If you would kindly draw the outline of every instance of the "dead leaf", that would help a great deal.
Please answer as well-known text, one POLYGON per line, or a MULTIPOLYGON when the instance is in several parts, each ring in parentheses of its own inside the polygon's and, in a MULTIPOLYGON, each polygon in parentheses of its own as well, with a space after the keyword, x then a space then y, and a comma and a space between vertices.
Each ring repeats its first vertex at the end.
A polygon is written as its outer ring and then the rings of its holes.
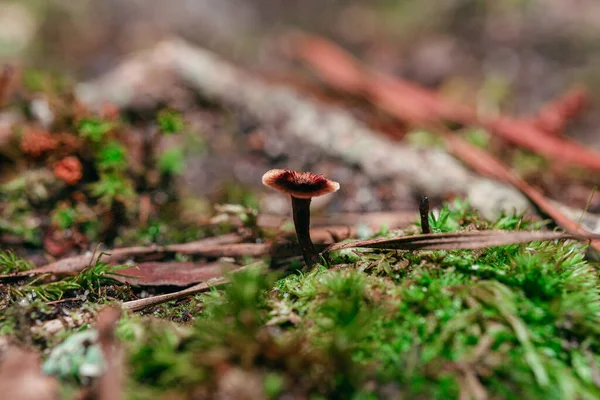
POLYGON ((119 271, 119 275, 124 275, 114 277, 120 281, 139 286, 160 286, 164 285, 181 286, 186 286, 223 275, 223 272, 232 268, 231 264, 218 262, 210 263, 176 262, 145 262, 119 271))
MULTIPOLYGON (((220 277, 216 277, 183 290, 171 293, 130 301, 122 303, 122 308, 132 311, 139 311, 145 308, 163 303, 169 301, 191 296, 208 290, 215 287, 228 283, 228 279, 222 276, 220 277)), ((231 272, 238 272, 247 267, 241 267, 231 272)))

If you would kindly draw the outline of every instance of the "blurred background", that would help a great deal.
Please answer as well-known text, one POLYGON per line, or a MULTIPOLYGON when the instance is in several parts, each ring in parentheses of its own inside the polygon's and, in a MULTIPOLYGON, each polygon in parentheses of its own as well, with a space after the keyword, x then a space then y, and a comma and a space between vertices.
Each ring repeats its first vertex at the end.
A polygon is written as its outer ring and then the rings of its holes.
MULTIPOLYGON (((585 85, 598 100, 600 93, 600 2, 593 0, 564 1, 560 0, 426 0, 417 2, 408 0, 328 1, 240 0, 81 0, 76 2, 65 0, 2 0, 0 4, 0 56, 5 60, 19 60, 45 68, 69 72, 81 79, 94 77, 117 65, 125 54, 150 46, 166 36, 178 35, 237 61, 251 65, 272 66, 278 64, 270 51, 280 34, 294 28, 322 34, 335 40, 381 70, 398 74, 426 85, 438 87, 456 97, 485 102, 481 106, 501 109, 517 115, 532 112, 544 102, 575 84, 585 85)), ((579 138, 595 145, 593 131, 593 115, 588 115, 574 131, 579 138)))
MULTIPOLYGON (((540 107, 574 87, 583 87, 589 92, 591 106, 569 127, 565 134, 595 149, 600 149, 600 112, 600 5, 598 0, 503 0, 396 0, 326 0, 285 1, 281 0, 77 0, 1 0, 0 5, 0 61, 67 76, 75 82, 93 81, 122 64, 132 52, 152 48, 158 41, 177 36, 217 54, 236 65, 276 79, 279 70, 293 75, 300 69, 282 56, 283 38, 295 29, 327 37, 380 71, 408 79, 488 115, 501 114, 526 117, 537 114, 540 107)), ((260 175, 269 168, 313 169, 341 182, 340 194, 315 207, 333 211, 356 212, 391 210, 416 210, 422 193, 401 181, 373 179, 356 165, 349 165, 317 148, 281 135, 272 128, 250 120, 243 113, 199 100, 196 93, 169 80, 152 80, 163 98, 153 104, 121 110, 129 126, 115 136, 129 151, 126 161, 133 165, 135 189, 139 192, 150 191, 153 206, 167 203, 163 192, 175 192, 169 199, 193 197, 205 201, 199 208, 206 211, 215 203, 239 203, 279 215, 290 212, 286 199, 260 186, 260 175), (137 145, 155 136, 156 124, 149 121, 167 105, 181 112, 189 134, 155 140, 160 174, 172 174, 178 190, 159 182, 153 187, 147 183, 157 181, 137 145), (185 154, 186 165, 177 164, 185 154)), ((585 208, 590 194, 590 184, 545 174, 546 161, 537 155, 513 150, 507 159, 502 143, 494 149, 531 183, 539 185, 549 197, 579 208, 585 208)), ((91 172, 82 181, 95 182, 101 169, 88 159, 91 172)), ((5 183, 19 174, 18 161, 1 178, 5 183)), ((599 200, 587 205, 593 211, 600 209, 599 200)), ((449 198, 432 199, 436 205, 449 198)), ((85 168, 86 154, 79 152, 85 168)))

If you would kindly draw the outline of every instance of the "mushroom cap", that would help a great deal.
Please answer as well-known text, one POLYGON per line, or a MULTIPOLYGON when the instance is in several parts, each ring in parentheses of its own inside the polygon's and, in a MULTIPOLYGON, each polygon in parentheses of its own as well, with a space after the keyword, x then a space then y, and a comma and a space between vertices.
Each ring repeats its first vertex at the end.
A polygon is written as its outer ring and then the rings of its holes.
POLYGON ((293 197, 307 199, 320 196, 337 191, 340 187, 339 183, 328 179, 322 175, 309 172, 301 172, 285 169, 274 169, 266 172, 262 178, 262 183, 266 186, 280 191, 289 194, 293 197))

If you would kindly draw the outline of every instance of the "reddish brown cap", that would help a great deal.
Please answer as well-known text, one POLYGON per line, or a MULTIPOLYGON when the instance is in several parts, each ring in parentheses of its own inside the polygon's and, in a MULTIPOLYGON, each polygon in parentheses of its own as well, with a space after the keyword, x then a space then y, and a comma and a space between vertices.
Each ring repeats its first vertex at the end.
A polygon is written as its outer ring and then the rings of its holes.
POLYGON ((322 175, 309 172, 297 172, 292 170, 282 169, 274 169, 266 172, 261 179, 264 185, 288 194, 297 198, 310 198, 320 196, 337 191, 340 186, 338 182, 332 181, 326 178, 322 175))

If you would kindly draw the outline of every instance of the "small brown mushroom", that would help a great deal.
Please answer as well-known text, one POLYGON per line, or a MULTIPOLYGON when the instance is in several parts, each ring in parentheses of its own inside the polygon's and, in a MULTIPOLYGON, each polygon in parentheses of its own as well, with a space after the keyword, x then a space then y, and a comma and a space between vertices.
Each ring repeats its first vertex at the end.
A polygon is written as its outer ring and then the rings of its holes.
POLYGON ((309 230, 310 222, 310 205, 312 197, 317 197, 337 191, 340 187, 339 183, 328 179, 323 176, 309 172, 297 172, 292 170, 282 169, 273 169, 265 173, 262 178, 262 183, 266 186, 280 191, 290 195, 292 200, 293 219, 298 240, 307 266, 312 267, 320 262, 319 256, 315 249, 311 239, 309 230))

